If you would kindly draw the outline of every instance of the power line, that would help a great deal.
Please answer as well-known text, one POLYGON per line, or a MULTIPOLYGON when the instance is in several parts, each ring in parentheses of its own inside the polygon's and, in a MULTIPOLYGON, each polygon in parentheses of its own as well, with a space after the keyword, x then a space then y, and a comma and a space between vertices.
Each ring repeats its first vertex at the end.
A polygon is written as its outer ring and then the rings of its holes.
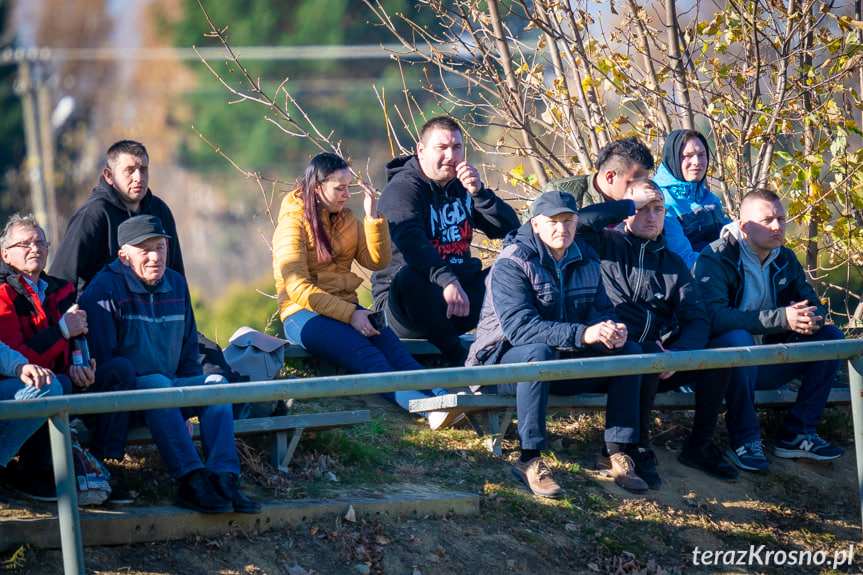
MULTIPOLYGON (((94 48, 65 48, 33 47, 31 48, 7 48, 0 52, 0 64, 16 64, 24 61, 31 62, 80 61, 156 61, 179 60, 199 60, 201 55, 207 59, 222 59, 226 58, 224 49, 219 47, 197 47, 200 57, 193 48, 163 47, 147 47, 132 49, 124 49, 108 47, 94 48)), ((401 44, 378 44, 370 45, 247 46, 232 47, 238 58, 245 60, 359 60, 390 59, 396 56, 402 59, 419 59, 415 54, 407 53, 401 44)))

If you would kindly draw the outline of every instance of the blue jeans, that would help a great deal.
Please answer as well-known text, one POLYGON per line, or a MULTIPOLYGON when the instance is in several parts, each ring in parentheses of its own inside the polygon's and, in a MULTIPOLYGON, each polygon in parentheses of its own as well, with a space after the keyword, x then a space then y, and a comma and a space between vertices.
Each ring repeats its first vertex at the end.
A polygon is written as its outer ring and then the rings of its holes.
MULTIPOLYGON (((301 346, 308 351, 341 367, 351 373, 380 373, 419 370, 424 369, 408 352, 394 332, 389 328, 382 329, 380 334, 368 338, 359 333, 349 324, 304 309, 288 317, 284 322, 284 328, 286 339, 301 346)), ((383 393, 383 397, 408 411, 410 400, 446 394, 446 389, 438 388, 430 390, 413 390, 383 393)))
MULTIPOLYGON (((839 360, 825 360, 805 363, 799 363, 736 367, 732 368, 731 379, 726 395, 726 422, 732 447, 760 439, 760 428, 754 403, 754 390, 759 389, 777 389, 798 376, 802 381, 795 403, 787 413, 779 435, 784 438, 792 438, 797 435, 815 432, 839 367, 839 360)), ((842 340, 845 336, 836 326, 826 325, 814 335, 804 335, 791 332, 768 336, 764 343, 791 343, 842 340)), ((737 328, 710 340, 709 347, 714 348, 756 346, 751 333, 737 328)))
MULTIPOLYGON (((0 422, 0 467, 6 467, 10 461, 33 434, 35 434, 46 421, 45 419, 15 419, 0 422)), ((24 384, 19 378, 8 378, 0 380, 0 400, 8 400, 25 401, 45 397, 54 397, 63 395, 63 387, 57 379, 52 378, 50 385, 44 386, 40 389, 24 384)))
MULTIPOLYGON (((192 471, 206 467, 212 473, 232 472, 240 475, 240 466, 234 436, 232 407, 229 403, 197 407, 152 409, 145 412, 147 425, 171 476, 176 480, 192 471), (206 466, 201 462, 184 420, 196 416, 200 419, 201 440, 206 466)), ((153 374, 137 377, 137 389, 156 389, 226 383, 225 377, 217 375, 202 375, 193 377, 172 379, 160 374, 153 374)))
MULTIPOLYGON (((499 393, 516 394, 518 427, 521 450, 541 450, 546 448, 546 411, 549 394, 572 395, 583 393, 599 392, 608 394, 606 413, 605 442, 610 443, 633 444, 638 443, 639 413, 639 399, 641 375, 629 375, 557 381, 535 381, 498 385, 499 393)), ((589 352, 575 356, 566 353, 558 357, 558 352, 545 344, 530 344, 512 347, 502 355, 499 363, 539 362, 574 357, 587 357, 605 355, 601 352, 589 352)), ((619 354, 641 354, 641 348, 635 343, 628 341, 619 354)))

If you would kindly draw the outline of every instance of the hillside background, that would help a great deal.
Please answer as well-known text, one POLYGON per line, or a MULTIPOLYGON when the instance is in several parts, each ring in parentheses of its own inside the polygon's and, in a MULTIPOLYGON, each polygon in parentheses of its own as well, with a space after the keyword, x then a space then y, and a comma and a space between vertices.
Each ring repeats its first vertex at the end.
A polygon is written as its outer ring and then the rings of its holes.
MULTIPOLYGON (((21 67, 11 56, 35 47, 52 49, 50 57, 29 63, 33 101, 44 108, 36 120, 49 121, 54 157, 53 183, 57 209, 56 224, 45 222, 51 241, 57 244, 74 209, 86 200, 101 174, 106 147, 120 139, 139 139, 150 151, 151 189, 168 203, 175 214, 201 330, 224 345, 233 329, 245 323, 264 329, 276 303, 259 292, 273 293, 269 242, 274 228, 266 209, 277 211, 281 192, 291 188, 310 157, 320 151, 307 140, 286 135, 267 120, 267 108, 249 103, 232 103, 216 77, 199 60, 165 49, 216 46, 205 34, 210 28, 197 2, 164 0, 0 0, 0 107, 0 216, 32 209, 30 185, 33 161, 27 157, 23 105, 26 88, 21 67), (268 178, 266 194, 201 139, 198 131, 242 168, 268 178)), ((404 87, 417 88, 421 70, 402 70, 383 53, 370 59, 316 59, 313 49, 311 59, 244 59, 250 73, 270 90, 289 78, 292 94, 322 132, 333 135, 345 156, 353 157, 355 167, 380 189, 384 184, 383 164, 393 157, 376 91, 397 95, 404 87)), ((346 0, 299 0, 288 3, 272 0, 204 2, 213 22, 226 27, 232 46, 286 47, 331 45, 350 56, 352 46, 376 46, 388 40, 386 30, 370 25, 366 6, 346 0)), ((415 11, 409 0, 383 2, 391 9, 415 11)), ((231 70, 217 57, 210 64, 230 80, 231 70)), ((413 146, 407 133, 403 144, 413 146)))

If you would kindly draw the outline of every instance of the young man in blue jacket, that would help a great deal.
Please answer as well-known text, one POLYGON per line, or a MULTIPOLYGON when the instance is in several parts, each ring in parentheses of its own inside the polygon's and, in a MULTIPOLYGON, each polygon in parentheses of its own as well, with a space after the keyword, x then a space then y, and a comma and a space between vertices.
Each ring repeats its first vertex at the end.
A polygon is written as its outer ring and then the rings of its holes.
MULTIPOLYGON (((705 349, 709 341, 710 325, 697 285, 682 258, 669 250, 663 233, 666 211, 662 192, 649 178, 634 180, 623 200, 592 205, 580 211, 577 235, 599 252, 604 285, 617 315, 627 326, 631 339, 637 342, 645 353, 656 353, 705 349)), ((692 431, 677 461, 725 481, 734 481, 740 474, 724 460, 722 453, 713 441, 718 417, 729 380, 730 369, 706 370, 642 375, 639 444, 631 454, 636 464, 637 473, 654 489, 662 484, 655 467, 657 459, 650 448, 648 422, 656 393, 694 384, 696 408, 692 431)), ((599 465, 608 467, 607 461, 600 460, 599 465)))
MULTIPOLYGON (((785 211, 778 196, 770 190, 755 189, 741 199, 739 220, 723 228, 719 239, 708 245, 697 259, 694 274, 699 283, 711 321, 711 347, 742 347, 765 343, 783 343, 840 340, 845 336, 836 326, 823 324, 826 313, 793 251, 783 246, 786 228, 785 211)), ((844 450, 827 442, 817 434, 816 427, 823 411, 839 366, 839 360, 825 360, 801 363, 737 367, 732 369, 731 381, 726 396, 727 411, 726 420, 731 446, 727 451, 728 458, 742 470, 765 473, 771 467, 764 454, 754 402, 754 389, 777 389, 798 376, 802 381, 795 403, 787 413, 772 451, 776 457, 828 460, 840 457, 844 450)))
MULTIPOLYGON (((119 257, 97 274, 82 296, 81 304, 88 316, 91 353, 99 365, 115 357, 123 357, 133 365, 135 376, 134 389, 154 389, 225 383, 224 376, 204 375, 197 354, 196 326, 186 282, 180 274, 166 267, 169 235, 157 216, 143 215, 125 220, 118 228, 119 257)), ((260 513, 261 505, 244 497, 239 488, 240 465, 234 438, 231 405, 212 405, 195 408, 168 408, 147 410, 145 414, 148 427, 172 477, 180 482, 177 504, 204 513, 221 513, 225 512, 260 513), (197 416, 200 421, 205 464, 199 457, 185 423, 185 418, 197 416)))
MULTIPOLYGON (((627 327, 618 321, 603 286, 598 258, 594 250, 575 237, 577 214, 575 197, 565 192, 551 191, 543 194, 535 201, 531 220, 509 236, 491 271, 474 344, 470 348, 467 365, 536 362, 565 358, 640 353, 639 345, 627 340, 627 327)), ((609 468, 604 470, 621 488, 638 493, 646 492, 649 486, 635 472, 635 464, 625 450, 638 442, 638 406, 640 374, 564 381, 535 381, 499 386, 500 392, 516 394, 521 455, 511 471, 533 494, 554 499, 564 494, 540 455, 546 444, 546 409, 549 393, 568 395, 590 392, 608 393, 604 455, 609 461, 609 468)))

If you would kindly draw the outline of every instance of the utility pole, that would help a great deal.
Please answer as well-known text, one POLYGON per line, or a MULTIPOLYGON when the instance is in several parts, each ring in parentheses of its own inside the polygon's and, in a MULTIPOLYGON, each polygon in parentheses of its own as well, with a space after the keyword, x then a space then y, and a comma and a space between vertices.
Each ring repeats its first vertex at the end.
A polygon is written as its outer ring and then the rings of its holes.
POLYGON ((55 186, 55 135, 51 119, 54 106, 51 100, 49 87, 47 78, 42 78, 36 89, 36 96, 41 149, 42 163, 43 186, 45 195, 45 207, 47 214, 47 219, 42 224, 52 241, 56 242, 60 241, 55 186))
POLYGON ((49 87, 45 78, 37 78, 31 62, 23 58, 19 63, 19 82, 17 88, 22 101, 26 148, 27 152, 26 165, 31 191, 31 210, 45 231, 47 237, 59 241, 58 219, 56 206, 54 160, 55 139, 51 122, 52 108, 49 87))
POLYGON ((26 164, 31 190, 31 207, 35 216, 43 226, 47 224, 46 197, 42 158, 37 117, 37 107, 35 102, 34 89, 30 61, 22 60, 19 65, 20 79, 18 89, 22 99, 27 156, 26 164))

